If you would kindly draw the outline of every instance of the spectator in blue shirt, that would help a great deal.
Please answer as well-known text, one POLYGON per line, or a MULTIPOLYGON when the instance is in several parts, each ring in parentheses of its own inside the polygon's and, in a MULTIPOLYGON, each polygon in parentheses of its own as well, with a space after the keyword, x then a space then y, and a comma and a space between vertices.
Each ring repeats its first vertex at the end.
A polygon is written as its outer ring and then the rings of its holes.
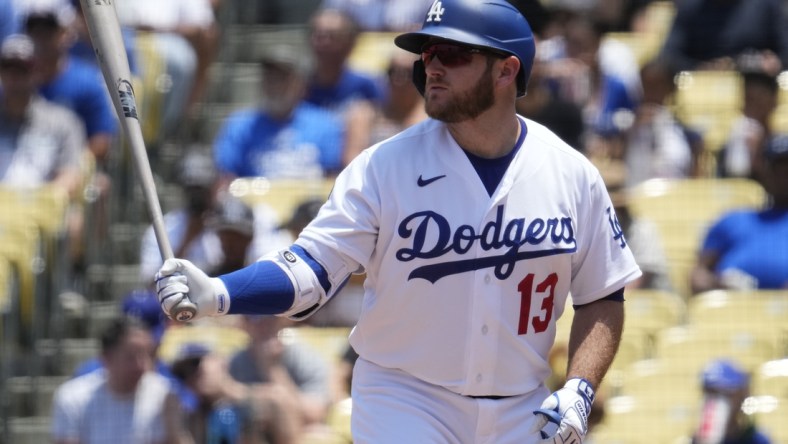
POLYGON ((344 135, 342 124, 329 112, 304 101, 307 81, 312 70, 312 63, 299 49, 284 44, 270 47, 262 57, 262 100, 257 107, 238 111, 228 117, 220 130, 214 146, 214 154, 217 165, 227 183, 235 177, 264 176, 271 178, 318 178, 335 175, 342 166, 344 135))
POLYGON ((775 289, 788 288, 788 134, 778 134, 769 139, 761 156, 756 175, 771 198, 770 206, 763 210, 739 210, 725 214, 710 229, 702 245, 697 264, 692 274, 691 282, 694 293, 721 288, 748 289, 775 289))
POLYGON ((18 30, 18 20, 14 6, 13 0, 0 0, 0 41, 3 41, 7 37, 17 32, 18 30))
POLYGON ((113 140, 118 131, 118 123, 100 69, 96 66, 71 57, 68 52, 73 38, 73 24, 76 17, 76 12, 69 2, 46 2, 39 4, 32 4, 22 11, 26 32, 35 41, 37 61, 37 73, 39 77, 41 95, 76 112, 84 123, 88 138, 88 146, 99 164, 105 161, 113 140))

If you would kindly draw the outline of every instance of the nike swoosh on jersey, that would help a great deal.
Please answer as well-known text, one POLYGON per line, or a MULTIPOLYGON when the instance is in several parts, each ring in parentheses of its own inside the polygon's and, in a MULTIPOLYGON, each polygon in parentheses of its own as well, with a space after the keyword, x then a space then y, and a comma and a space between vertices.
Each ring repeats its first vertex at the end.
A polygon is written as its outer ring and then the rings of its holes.
POLYGON ((442 175, 434 177, 427 179, 422 179, 424 178, 420 175, 417 181, 417 185, 420 187, 424 187, 442 178, 446 177, 446 175, 442 175))

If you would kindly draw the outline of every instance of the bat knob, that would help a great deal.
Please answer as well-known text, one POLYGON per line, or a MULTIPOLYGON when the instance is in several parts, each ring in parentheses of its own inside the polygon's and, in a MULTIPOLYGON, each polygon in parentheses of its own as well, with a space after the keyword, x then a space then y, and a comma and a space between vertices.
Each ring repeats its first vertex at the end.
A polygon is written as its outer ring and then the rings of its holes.
POLYGON ((184 297, 172 310, 172 318, 179 322, 187 322, 191 320, 196 315, 197 309, 194 303, 184 297))

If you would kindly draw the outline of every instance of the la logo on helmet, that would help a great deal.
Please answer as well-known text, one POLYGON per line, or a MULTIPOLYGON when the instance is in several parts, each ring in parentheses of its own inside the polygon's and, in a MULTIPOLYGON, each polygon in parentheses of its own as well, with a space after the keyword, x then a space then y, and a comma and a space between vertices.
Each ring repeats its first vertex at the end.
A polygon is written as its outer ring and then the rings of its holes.
POLYGON ((440 22, 443 14, 445 10, 442 6, 442 2, 440 0, 436 0, 432 5, 428 13, 427 12, 427 17, 426 22, 440 22))

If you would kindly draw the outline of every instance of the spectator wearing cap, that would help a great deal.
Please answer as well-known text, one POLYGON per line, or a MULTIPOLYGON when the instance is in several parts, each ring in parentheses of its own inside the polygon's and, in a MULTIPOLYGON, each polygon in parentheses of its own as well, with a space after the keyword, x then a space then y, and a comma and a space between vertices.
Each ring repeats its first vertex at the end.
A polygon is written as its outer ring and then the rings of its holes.
POLYGON ((703 401, 699 425, 692 439, 692 444, 768 444, 772 441, 758 429, 750 417, 742 411, 742 404, 749 394, 749 375, 734 361, 727 359, 717 359, 708 363, 701 373, 703 396, 703 401))
POLYGON ((761 210, 737 210, 725 214, 713 224, 707 233, 691 276, 692 290, 698 292, 721 288, 748 289, 788 289, 788 134, 776 134, 767 141, 762 155, 757 160, 760 180, 770 200, 766 208, 761 210))
POLYGON ((124 317, 111 322, 101 336, 101 350, 102 370, 89 373, 66 381, 56 390, 53 401, 51 433, 52 441, 57 444, 103 444, 107 443, 124 444, 144 444, 187 443, 189 438, 183 426, 183 414, 178 400, 166 378, 152 371, 154 346, 150 331, 142 324, 132 318, 124 317))
POLYGON ((198 408, 188 416, 186 424, 196 443, 290 444, 297 442, 298 424, 298 416, 295 411, 294 400, 289 393, 279 387, 251 386, 238 381, 229 372, 226 358, 214 352, 201 343, 186 343, 181 348, 171 364, 172 373, 197 394, 198 408))
POLYGON ((85 133, 79 118, 69 109, 48 101, 38 94, 33 76, 34 67, 34 44, 26 35, 16 34, 4 39, 0 48, 0 145, 0 182, 13 186, 36 187, 45 184, 53 184, 67 191, 72 197, 76 196, 81 178, 81 155, 85 146, 85 133))
POLYGON ((101 72, 97 66, 71 57, 68 52, 75 36, 73 27, 77 13, 69 2, 54 0, 34 0, 21 3, 20 13, 23 18, 25 32, 34 40, 36 52, 36 68, 35 75, 39 84, 39 91, 47 99, 71 109, 81 118, 87 134, 88 147, 99 165, 104 165, 113 142, 118 134, 118 123, 101 72))
MULTIPOLYGON (((185 257, 206 269, 217 267, 222 261, 221 244, 216 232, 208 226, 207 221, 216 202, 218 182, 218 175, 212 159, 201 147, 191 147, 178 165, 177 180, 182 190, 183 204, 165 214, 163 219, 166 232, 177 257, 185 257)), ((162 263, 161 255, 153 228, 149 226, 143 235, 140 250, 140 278, 142 284, 148 286, 153 284, 153 276, 162 263)))
POLYGON ((341 169, 344 143, 344 133, 341 123, 328 112, 304 101, 308 79, 311 75, 313 66, 310 58, 302 49, 290 44, 276 44, 267 48, 260 61, 262 71, 260 104, 255 107, 238 111, 230 115, 222 125, 214 145, 214 155, 225 184, 237 177, 265 176, 269 178, 316 179, 333 175, 341 169))
POLYGON ((216 276, 238 270, 248 264, 253 260, 251 248, 255 234, 255 216, 253 210, 242 201, 227 194, 219 202, 215 210, 208 220, 208 226, 215 232, 219 239, 222 252, 223 260, 209 275, 216 276))

